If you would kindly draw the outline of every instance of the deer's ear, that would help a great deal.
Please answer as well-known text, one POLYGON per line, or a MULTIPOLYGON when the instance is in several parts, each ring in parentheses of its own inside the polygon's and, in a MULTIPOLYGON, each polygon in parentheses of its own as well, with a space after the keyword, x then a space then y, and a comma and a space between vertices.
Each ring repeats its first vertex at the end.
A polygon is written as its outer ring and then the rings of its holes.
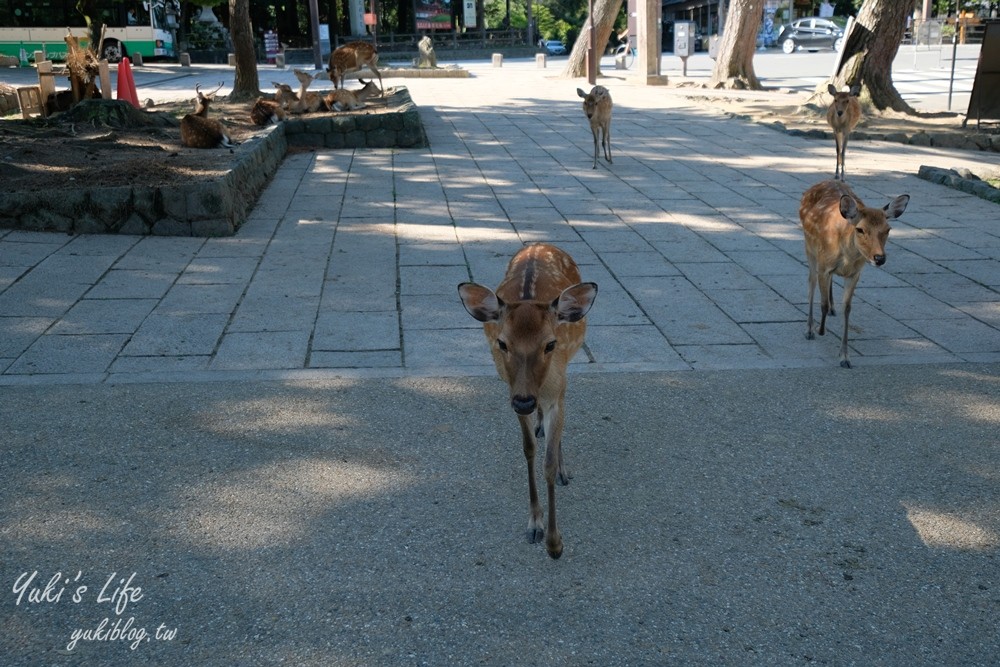
POLYGON ((588 313, 596 298, 598 287, 596 283, 588 282, 579 284, 566 288, 552 304, 552 308, 556 313, 560 322, 576 322, 580 320, 588 313))
POLYGON ((902 215, 906 208, 909 200, 909 195, 904 194, 897 197, 885 207, 886 215, 887 219, 894 219, 902 215))
POLYGON ((459 294, 465 308, 474 319, 481 322, 498 321, 503 303, 492 290, 474 283, 466 282, 458 286, 459 294))
POLYGON ((577 92, 578 96, 582 98, 586 98, 588 96, 587 95, 581 88, 577 88, 577 92))
POLYGON ((840 211, 843 217, 848 220, 852 220, 856 218, 858 214, 857 204, 854 198, 848 195, 843 195, 840 200, 840 211))
POLYGON ((829 94, 834 96, 836 95, 838 91, 837 90, 832 84, 828 84, 828 92, 829 94))

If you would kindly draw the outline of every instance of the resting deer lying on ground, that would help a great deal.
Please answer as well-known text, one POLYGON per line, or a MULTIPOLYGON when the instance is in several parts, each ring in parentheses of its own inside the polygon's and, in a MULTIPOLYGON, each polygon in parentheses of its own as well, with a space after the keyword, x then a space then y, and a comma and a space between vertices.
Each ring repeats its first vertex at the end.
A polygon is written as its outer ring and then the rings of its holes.
POLYGON ((832 278, 834 273, 844 278, 843 311, 844 322, 840 353, 840 365, 845 368, 851 367, 848 355, 848 331, 852 297, 865 263, 881 267, 886 261, 885 247, 890 230, 887 220, 898 218, 904 211, 910 198, 906 194, 897 197, 883 208, 868 208, 843 181, 829 180, 818 183, 807 190, 802 197, 799 213, 805 238, 805 247, 809 270, 809 305, 806 339, 813 339, 813 307, 814 293, 818 285, 821 298, 821 313, 818 334, 824 336, 827 315, 835 315, 832 303, 832 278))
POLYGON ((298 93, 298 97, 306 112, 311 113, 324 109, 323 97, 318 93, 306 91, 313 81, 315 77, 301 70, 295 69, 293 73, 300 83, 300 88, 298 93))
POLYGON ((477 320, 484 323, 484 329, 498 373, 509 386, 511 404, 520 422, 524 454, 527 460, 530 509, 527 537, 532 544, 544 539, 547 551, 552 558, 560 558, 564 545, 556 524, 555 483, 568 484, 569 478, 563 463, 561 440, 563 428, 567 365, 584 341, 586 329, 585 317, 597 296, 596 283, 581 283, 578 267, 568 254, 551 245, 539 244, 525 247, 513 257, 496 292, 475 283, 461 283, 458 289, 465 308, 477 320), (538 435, 545 433, 545 472, 548 494, 548 527, 543 529, 543 513, 536 490, 534 458, 538 435), (530 419, 536 414, 537 430, 530 419))
POLYGON ((828 92, 834 97, 827 113, 827 120, 834 132, 836 147, 836 160, 835 179, 845 180, 844 166, 847 142, 850 134, 858 124, 861 116, 861 109, 858 97, 860 90, 860 85, 856 84, 850 88, 850 92, 838 92, 833 85, 829 83, 828 92))
POLYGON ((375 49, 370 43, 362 41, 354 41, 341 46, 334 50, 331 54, 329 60, 328 72, 335 89, 343 88, 344 75, 348 72, 360 70, 367 66, 378 78, 380 92, 384 94, 384 89, 381 76, 376 66, 378 62, 378 54, 375 49))
POLYGON ((295 70, 296 77, 300 80, 300 88, 299 93, 294 92, 290 85, 284 83, 272 82, 276 89, 275 100, 287 113, 296 114, 313 113, 324 109, 324 103, 322 97, 317 93, 310 93, 306 91, 313 78, 307 73, 295 70))
POLYGON ((324 102, 330 110, 335 111, 357 110, 364 107, 366 102, 369 98, 377 96, 379 92, 377 87, 373 81, 358 80, 363 84, 363 88, 355 91, 350 91, 342 88, 331 92, 324 98, 324 102))
POLYGON ((602 139, 600 143, 603 147, 605 159, 612 164, 610 141, 610 126, 613 103, 609 92, 605 87, 597 85, 593 87, 589 94, 578 88, 577 93, 579 97, 583 98, 583 109, 589 121, 593 135, 594 147, 594 159, 593 168, 596 169, 598 161, 598 133, 602 131, 602 139))
POLYGON ((206 148, 231 147, 235 145, 219 120, 207 117, 208 109, 216 93, 222 88, 221 82, 219 87, 212 92, 205 94, 200 91, 200 84, 196 84, 196 92, 197 98, 194 112, 183 117, 180 123, 181 141, 184 146, 195 148, 206 148))
POLYGON ((278 102, 266 99, 262 97, 258 97, 251 109, 250 114, 252 122, 256 125, 263 126, 285 120, 285 113, 281 106, 278 102))

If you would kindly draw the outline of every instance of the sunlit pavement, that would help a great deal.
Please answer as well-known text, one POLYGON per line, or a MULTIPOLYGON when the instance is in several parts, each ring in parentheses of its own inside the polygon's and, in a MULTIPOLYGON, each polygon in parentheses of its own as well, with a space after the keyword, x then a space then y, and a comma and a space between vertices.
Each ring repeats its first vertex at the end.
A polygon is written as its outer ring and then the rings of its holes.
POLYGON ((887 265, 864 270, 851 317, 851 371, 837 366, 839 316, 825 338, 805 340, 806 270, 796 212, 801 191, 833 171, 834 147, 704 112, 674 91, 605 77, 616 103, 612 163, 590 170, 592 144, 574 88, 585 84, 527 62, 478 67, 468 80, 386 80, 410 88, 431 139, 429 149, 328 151, 290 154, 238 235, 227 239, 151 238, 0 232, 0 583, 0 653, 4 666, 67 665, 696 665, 990 665, 1000 656, 996 436, 1000 415, 1000 236, 995 205, 915 178, 918 165, 996 167, 998 156, 856 141, 847 150, 848 179, 870 204, 907 191, 913 198, 890 236, 887 265), (567 248, 601 289, 569 384, 564 449, 573 482, 556 490, 565 553, 558 562, 524 539, 528 504, 523 453, 506 389, 495 377, 481 332, 459 303, 454 286, 467 279, 495 286, 511 253, 525 242, 545 240, 567 248))
MULTIPOLYGON (((574 362, 574 370, 603 371, 824 367, 836 364, 840 328, 815 341, 805 340, 806 270, 797 210, 802 191, 833 172, 833 142, 807 140, 703 111, 678 88, 641 86, 613 66, 602 79, 614 96, 613 163, 589 169, 593 144, 574 90, 584 81, 558 78, 561 65, 519 61, 498 68, 479 62, 468 79, 386 79, 388 85, 408 87, 425 123, 430 149, 322 151, 289 155, 237 236, 225 239, 85 236, 0 230, 0 383, 133 381, 201 378, 390 375, 472 375, 492 373, 478 326, 459 304, 454 286, 468 279, 496 286, 508 259, 522 243, 546 241, 565 247, 602 291, 590 316, 587 346, 574 362)), ((995 204, 915 178, 918 166, 987 168, 1000 162, 1000 155, 855 140, 847 152, 848 178, 864 201, 881 205, 904 191, 913 197, 890 237, 886 266, 866 269, 855 299, 849 346, 856 365, 1000 361, 1000 269, 995 204)))

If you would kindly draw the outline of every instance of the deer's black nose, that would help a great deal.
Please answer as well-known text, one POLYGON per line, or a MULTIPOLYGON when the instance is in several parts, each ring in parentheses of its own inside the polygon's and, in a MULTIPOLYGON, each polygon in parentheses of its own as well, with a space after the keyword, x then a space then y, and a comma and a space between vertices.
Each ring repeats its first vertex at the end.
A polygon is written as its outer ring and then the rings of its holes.
POLYGON ((521 415, 528 415, 534 412, 537 403, 535 397, 531 396, 524 396, 518 395, 512 397, 511 404, 515 412, 521 415))
POLYGON ((873 258, 876 265, 877 266, 881 266, 885 263, 886 259, 886 255, 875 255, 873 258))

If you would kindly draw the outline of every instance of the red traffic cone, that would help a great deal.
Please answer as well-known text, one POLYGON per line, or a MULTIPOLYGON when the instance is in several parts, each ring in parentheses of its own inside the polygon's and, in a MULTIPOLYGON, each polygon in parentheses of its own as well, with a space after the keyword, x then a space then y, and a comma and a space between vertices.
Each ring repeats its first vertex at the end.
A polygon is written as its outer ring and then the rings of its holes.
POLYGON ((136 108, 140 107, 128 57, 123 57, 118 68, 117 93, 117 99, 128 101, 136 108))

